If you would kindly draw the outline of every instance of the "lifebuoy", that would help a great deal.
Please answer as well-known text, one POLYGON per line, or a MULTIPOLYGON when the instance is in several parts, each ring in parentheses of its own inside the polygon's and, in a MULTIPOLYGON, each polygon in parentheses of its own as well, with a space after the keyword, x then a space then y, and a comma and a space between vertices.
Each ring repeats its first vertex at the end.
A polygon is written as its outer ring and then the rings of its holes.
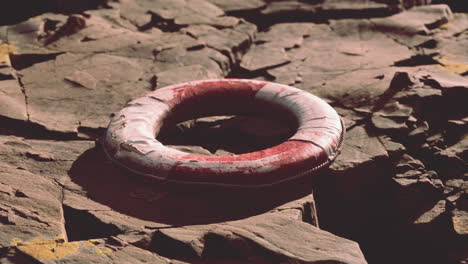
POLYGON ((217 79, 187 82, 158 89, 130 102, 120 111, 115 114, 109 125, 103 141, 104 150, 111 160, 121 166, 137 174, 155 178, 169 183, 248 187, 256 187, 273 185, 304 176, 330 164, 338 154, 342 143, 345 130, 342 121, 334 109, 323 100, 309 93, 293 87, 264 81, 240 79, 217 79), (274 116, 296 128, 296 133, 287 140, 271 148, 244 154, 216 156, 186 153, 164 145, 155 138, 165 121, 170 120, 176 122, 211 115, 232 115, 234 114, 267 116, 274 116))

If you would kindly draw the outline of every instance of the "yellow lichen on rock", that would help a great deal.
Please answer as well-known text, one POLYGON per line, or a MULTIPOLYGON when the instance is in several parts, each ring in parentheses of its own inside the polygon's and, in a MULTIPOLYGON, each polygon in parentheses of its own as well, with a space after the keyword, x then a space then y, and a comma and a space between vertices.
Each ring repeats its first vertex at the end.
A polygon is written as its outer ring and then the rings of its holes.
POLYGON ((90 241, 85 241, 84 243, 83 241, 83 246, 89 247, 96 246, 90 241))
POLYGON ((113 250, 109 248, 105 247, 97 247, 95 251, 97 254, 104 255, 109 255, 113 253, 113 250))
POLYGON ((88 240, 83 242, 83 246, 90 247, 95 246, 100 243, 97 241, 99 240, 94 239, 90 239, 88 240))
POLYGON ((7 254, 8 257, 13 257, 16 253, 16 248, 9 248, 7 254))
POLYGON ((9 55, 11 54, 15 54, 17 49, 13 46, 9 44, 0 44, 0 63, 5 63, 9 64, 10 62, 9 55))
POLYGON ((453 23, 449 22, 446 23, 441 25, 440 24, 439 28, 444 29, 448 29, 452 27, 453 27, 453 23))
POLYGON ((17 238, 13 238, 11 242, 12 247, 13 246, 16 246, 22 242, 22 240, 17 238))
POLYGON ((452 219, 453 226, 456 232, 460 234, 468 234, 468 230, 467 221, 460 216, 453 216, 452 219))
POLYGON ((82 245, 88 247, 95 247, 95 252, 100 255, 109 255, 113 253, 113 250, 109 248, 104 246, 105 247, 98 247, 99 242, 97 240, 91 239, 90 240, 84 241, 82 245))
POLYGON ((60 259, 77 252, 79 248, 79 242, 65 242, 64 238, 59 237, 54 239, 36 238, 28 242, 21 242, 17 243, 17 248, 23 252, 37 259, 44 260, 49 260, 60 259))
POLYGON ((450 60, 446 58, 437 58, 439 59, 435 59, 442 65, 439 66, 443 69, 452 73, 458 74, 462 74, 463 73, 468 72, 468 65, 463 63, 450 60))

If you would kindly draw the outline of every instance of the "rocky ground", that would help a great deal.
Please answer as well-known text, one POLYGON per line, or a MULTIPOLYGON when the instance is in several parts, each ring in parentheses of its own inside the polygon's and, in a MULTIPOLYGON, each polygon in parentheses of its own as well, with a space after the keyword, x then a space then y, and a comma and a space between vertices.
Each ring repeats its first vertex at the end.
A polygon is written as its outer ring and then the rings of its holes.
MULTIPOLYGON (((465 1, 392 0, 243 0, 85 0, 43 0, 39 1, 15 1, 1 6, 0 19, 0 263, 418 263, 468 263, 468 186, 467 182, 468 134, 468 9, 465 1), (343 116, 348 130, 342 153, 331 167, 310 179, 279 187, 257 191, 183 189, 145 181, 116 168, 105 159, 98 140, 111 115, 131 99, 167 85, 190 80, 221 77, 262 79, 295 86, 324 98, 343 116)), ((249 152, 276 144, 292 131, 273 121, 234 116, 219 116, 184 122, 170 127, 160 140, 184 151, 215 155, 249 152)))

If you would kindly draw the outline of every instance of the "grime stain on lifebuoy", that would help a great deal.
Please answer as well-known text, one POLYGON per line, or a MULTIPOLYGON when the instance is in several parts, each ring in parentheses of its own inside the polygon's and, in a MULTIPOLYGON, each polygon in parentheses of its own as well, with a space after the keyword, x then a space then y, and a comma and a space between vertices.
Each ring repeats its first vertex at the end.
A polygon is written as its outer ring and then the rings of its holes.
POLYGON ((129 143, 125 143, 125 142, 120 144, 120 148, 129 152, 132 152, 140 155, 144 155, 146 154, 142 152, 138 149, 129 143))

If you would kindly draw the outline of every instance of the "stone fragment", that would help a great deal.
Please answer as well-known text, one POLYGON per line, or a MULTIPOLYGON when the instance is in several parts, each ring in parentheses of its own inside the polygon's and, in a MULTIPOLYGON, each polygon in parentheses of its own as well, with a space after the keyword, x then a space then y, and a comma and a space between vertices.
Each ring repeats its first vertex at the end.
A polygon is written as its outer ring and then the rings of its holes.
POLYGON ((385 130, 400 131, 404 131, 408 129, 407 125, 405 124, 405 120, 399 120, 392 118, 382 116, 377 114, 372 116, 372 124, 378 129, 385 130))
POLYGON ((298 84, 303 82, 303 80, 301 76, 300 77, 301 68, 300 70, 301 64, 301 63, 296 60, 286 64, 269 69, 267 69, 267 73, 275 78, 275 82, 288 85, 295 86, 298 84))
POLYGON ((447 72, 434 69, 429 69, 425 71, 420 71, 417 75, 423 82, 432 87, 441 89, 444 95, 452 90, 461 89, 466 90, 468 86, 468 82, 467 82, 466 78, 453 74, 447 73, 447 72))
POLYGON ((445 183, 446 186, 449 187, 459 190, 462 190, 462 186, 464 185, 464 180, 462 179, 448 179, 445 183))
POLYGON ((95 78, 90 74, 86 72, 82 71, 75 71, 69 76, 65 77, 65 80, 75 83, 85 88, 91 89, 95 89, 97 84, 97 82, 95 78))
POLYGON ((346 133, 342 153, 330 167, 333 172, 340 173, 348 172, 352 169, 368 164, 380 159, 388 157, 388 153, 377 137, 370 136, 364 127, 359 126, 352 129, 346 133))
POLYGON ((468 211, 466 210, 462 210, 456 209, 452 211, 452 213, 451 217, 453 228, 458 235, 462 236, 466 236, 468 233, 468 211))
POLYGON ((410 100, 410 101, 423 99, 424 100, 432 100, 436 98, 438 98, 442 96, 442 91, 438 89, 434 89, 429 87, 425 87, 421 88, 413 88, 403 94, 398 96, 398 99, 406 99, 410 100))
POLYGON ((25 97, 19 84, 17 80, 12 77, 9 79, 3 80, 2 81, 0 77, 0 116, 24 121, 28 119, 27 108, 26 109, 25 97))
POLYGON ((247 51, 251 44, 257 31, 257 27, 253 24, 241 20, 241 22, 233 28, 227 28, 219 30, 211 28, 198 28, 188 32, 193 32, 197 40, 214 49, 224 54, 227 54, 232 63, 238 62, 247 51))
POLYGON ((0 116, 6 117, 12 119, 23 120, 24 122, 28 118, 27 114, 27 110, 25 100, 25 96, 19 83, 15 77, 14 72, 12 68, 10 58, 11 54, 15 52, 15 47, 8 44, 2 44, 2 41, 0 39, 0 116))
POLYGON ((404 105, 401 104, 395 101, 396 102, 390 102, 384 105, 379 111, 379 115, 387 117, 390 117, 407 119, 412 115, 413 110, 411 107, 404 105))
POLYGON ((426 142, 431 146, 442 146, 444 141, 444 139, 442 133, 437 133, 435 134, 430 135, 426 138, 426 142))
POLYGON ((379 139, 383 146, 384 146, 390 157, 393 157, 400 156, 406 149, 403 145, 397 142, 393 141, 387 136, 380 136, 379 139))
MULTIPOLYGON (((378 107, 379 111, 373 114, 371 120, 373 125, 378 129, 383 130, 387 130, 391 132, 399 131, 404 132, 409 128, 406 123, 410 116, 413 111, 411 107, 399 104, 397 101, 391 101, 380 107, 378 102, 376 108, 378 107)), ((391 84, 389 89, 386 93, 392 90, 392 83, 395 84, 395 77, 391 84)), ((386 94, 384 93, 381 98, 386 100, 386 94)))
POLYGON ((460 129, 468 128, 468 117, 466 117, 460 120, 448 120, 448 125, 450 126, 454 129, 460 129))
POLYGON ((369 113, 360 113, 359 111, 355 110, 348 109, 335 106, 334 108, 337 112, 342 118, 345 124, 347 130, 351 129, 355 125, 359 122, 363 121, 365 119, 369 116, 369 113))
POLYGON ((466 163, 468 156, 468 138, 463 138, 455 144, 439 152, 437 155, 441 157, 444 157, 453 161, 456 162, 466 163))
POLYGON ((424 121, 419 124, 417 124, 417 123, 412 126, 413 129, 408 133, 408 137, 414 142, 424 142, 427 135, 427 131, 429 130, 429 126, 427 122, 424 121))
MULTIPOLYGON (((138 30, 138 26, 125 17, 121 15, 121 4, 124 0, 116 2, 105 0, 103 1, 107 1, 106 8, 92 9, 86 11, 85 16, 90 17, 94 16, 103 18, 115 26, 128 29, 134 31, 138 30)), ((151 18, 150 14, 140 13, 140 17, 146 17, 151 18)), ((148 32, 154 32, 159 30, 154 28, 148 30, 148 32)))
POLYGON ((295 200, 277 207, 269 212, 297 211, 297 216, 291 219, 303 221, 312 225, 319 228, 319 220, 317 214, 316 202, 312 193, 300 199, 295 200))
POLYGON ((154 64, 154 70, 163 71, 169 70, 183 66, 200 65, 220 76, 224 76, 228 74, 231 69, 231 65, 228 57, 213 49, 207 47, 195 50, 188 51, 182 47, 176 47, 174 48, 164 49, 155 56, 157 63, 154 64))
POLYGON ((26 157, 33 159, 37 161, 47 162, 50 161, 56 161, 57 159, 55 156, 49 153, 38 152, 32 151, 28 151, 24 154, 26 154, 26 157))
POLYGON ((399 192, 397 198, 400 209, 401 208, 403 218, 407 214, 412 214, 416 213, 427 205, 441 197, 441 194, 438 189, 432 181, 421 173, 416 173, 408 177, 396 177, 392 179, 398 184, 399 192))
POLYGON ((314 33, 315 33, 317 25, 310 23, 280 23, 272 26, 268 28, 266 32, 259 32, 256 39, 257 42, 267 42, 274 43, 275 46, 279 46, 284 48, 289 49, 301 46, 303 42, 304 38, 309 37, 314 33))
POLYGON ((230 12, 249 11, 256 10, 261 8, 265 6, 267 4, 262 0, 244 0, 240 1, 220 0, 208 0, 208 1, 222 9, 225 12, 230 12))
POLYGON ((434 221, 443 214, 445 213, 446 207, 446 201, 444 200, 440 200, 440 201, 436 203, 434 207, 427 211, 417 218, 414 222, 414 224, 418 225, 419 224, 426 224, 430 223, 434 221))
MULTIPOLYGON (((396 165, 396 173, 392 180, 396 183, 395 188, 395 203, 396 209, 400 211, 399 217, 405 221, 412 219, 416 219, 420 217, 425 217, 424 214, 431 211, 433 209, 437 211, 439 207, 436 205, 442 198, 443 185, 434 171, 426 171, 423 163, 406 154, 404 154, 400 159, 396 165)), ((427 217, 430 218, 429 216, 437 213, 428 213, 427 217)))
MULTIPOLYGON (((400 158, 396 166, 397 172, 403 173, 411 170, 420 171, 420 170, 425 168, 424 164, 419 160, 415 159, 411 156, 407 154, 403 154, 400 158)), ((417 173, 421 174, 420 172, 417 173)))
POLYGON ((320 5, 316 3, 312 2, 304 2, 297 0, 287 0, 283 1, 275 1, 269 2, 265 9, 261 9, 261 14, 269 16, 274 15, 299 14, 306 14, 310 16, 314 15, 319 9, 320 5))
POLYGON ((157 73, 156 76, 157 87, 160 88, 173 84, 190 81, 196 80, 209 79, 214 79, 222 77, 208 70, 204 67, 200 65, 192 65, 157 73))
POLYGON ((328 0, 323 3, 322 8, 325 10, 362 10, 378 8, 387 8, 387 5, 383 3, 374 2, 370 2, 366 0, 346 0, 342 1, 338 0, 328 0))
POLYGON ((418 38, 418 35, 429 35, 430 30, 448 22, 452 19, 453 15, 451 9, 446 5, 430 5, 426 6, 419 6, 395 15, 385 18, 375 18, 371 19, 371 23, 373 24, 374 30, 393 36, 408 45, 417 45, 428 39, 427 37, 422 38, 418 38), (411 37, 416 37, 415 39, 411 39, 411 37))
POLYGON ((243 57, 240 66, 245 69, 251 71, 255 71, 276 66, 287 63, 290 61, 285 52, 283 48, 264 44, 262 45, 257 45, 250 49, 243 57))
POLYGON ((340 17, 360 17, 377 16, 382 15, 389 14, 390 9, 388 5, 384 3, 380 3, 372 1, 362 0, 327 0, 321 5, 320 14, 325 15, 327 17, 333 17, 331 18, 340 17))
POLYGON ((122 0, 120 5, 118 5, 119 15, 129 21, 134 25, 139 28, 141 28, 150 23, 152 19, 152 15, 147 11, 149 10, 140 4, 145 2, 138 2, 131 0, 122 0))
POLYGON ((80 15, 70 15, 67 19, 67 21, 59 28, 54 32, 54 34, 45 39, 45 45, 49 45, 50 43, 54 42, 59 39, 67 36, 72 35, 85 28, 87 20, 82 16, 80 15))

